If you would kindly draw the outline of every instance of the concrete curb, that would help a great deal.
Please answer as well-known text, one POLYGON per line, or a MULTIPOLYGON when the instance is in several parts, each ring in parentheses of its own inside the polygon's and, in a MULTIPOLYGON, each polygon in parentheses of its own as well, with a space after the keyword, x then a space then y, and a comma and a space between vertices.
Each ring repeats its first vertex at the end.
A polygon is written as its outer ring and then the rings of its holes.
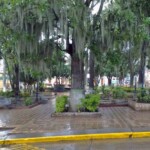
POLYGON ((89 134, 73 135, 69 135, 53 136, 38 137, 34 137, 30 138, 31 137, 23 138, 16 138, 8 139, 10 138, 2 139, 0 140, 0 144, 2 145, 17 144, 34 143, 47 142, 51 142, 66 141, 83 140, 89 140, 94 139, 92 140, 105 139, 112 139, 135 138, 145 138, 150 137, 150 131, 146 132, 128 132, 112 133, 107 133, 93 134, 89 134))

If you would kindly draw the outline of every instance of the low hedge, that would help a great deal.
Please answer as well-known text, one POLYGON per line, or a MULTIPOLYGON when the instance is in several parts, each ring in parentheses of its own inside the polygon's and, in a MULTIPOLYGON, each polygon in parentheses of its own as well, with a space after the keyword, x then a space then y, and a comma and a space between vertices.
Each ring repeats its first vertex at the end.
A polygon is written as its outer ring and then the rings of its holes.
POLYGON ((137 99, 138 97, 138 102, 143 103, 150 103, 150 89, 142 89, 138 92, 137 99))
POLYGON ((56 98, 56 112, 64 112, 65 110, 65 106, 68 102, 68 96, 60 96, 56 98))
POLYGON ((98 94, 89 94, 85 96, 86 97, 81 99, 81 103, 78 107, 78 111, 83 111, 96 112, 99 104, 100 102, 100 95, 98 94))

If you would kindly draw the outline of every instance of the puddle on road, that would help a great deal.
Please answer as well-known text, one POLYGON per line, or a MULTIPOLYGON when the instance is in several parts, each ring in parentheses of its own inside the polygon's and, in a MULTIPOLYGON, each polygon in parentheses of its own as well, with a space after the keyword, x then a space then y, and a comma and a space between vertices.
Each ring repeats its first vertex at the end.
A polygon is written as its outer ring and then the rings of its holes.
POLYGON ((11 132, 14 128, 0 128, 0 136, 2 136, 6 135, 11 132))

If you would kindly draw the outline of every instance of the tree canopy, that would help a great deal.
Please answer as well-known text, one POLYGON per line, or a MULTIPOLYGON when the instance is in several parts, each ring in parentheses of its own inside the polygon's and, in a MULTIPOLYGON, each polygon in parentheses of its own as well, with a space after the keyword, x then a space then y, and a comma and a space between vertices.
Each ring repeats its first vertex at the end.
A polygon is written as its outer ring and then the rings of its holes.
MULTIPOLYGON (((32 75, 32 71, 44 72, 48 76, 53 74, 58 75, 62 70, 63 74, 67 74, 64 72, 68 69, 64 63, 64 59, 65 53, 70 54, 71 60, 71 68, 72 90, 80 89, 80 99, 83 95, 84 87, 84 68, 87 58, 89 49, 93 56, 95 64, 95 72, 102 75, 106 75, 110 77, 114 75, 123 78, 128 72, 132 78, 139 72, 139 79, 142 84, 144 80, 144 69, 147 59, 150 63, 150 9, 149 0, 89 0, 11 0, 1 0, 0 5, 0 47, 2 56, 6 61, 9 74, 16 77, 16 85, 19 71, 28 74, 28 73, 32 75), (58 69, 63 67, 66 69, 58 69), (93 11, 97 8, 96 12, 93 11)), ((72 100, 76 98, 74 93, 72 100)))

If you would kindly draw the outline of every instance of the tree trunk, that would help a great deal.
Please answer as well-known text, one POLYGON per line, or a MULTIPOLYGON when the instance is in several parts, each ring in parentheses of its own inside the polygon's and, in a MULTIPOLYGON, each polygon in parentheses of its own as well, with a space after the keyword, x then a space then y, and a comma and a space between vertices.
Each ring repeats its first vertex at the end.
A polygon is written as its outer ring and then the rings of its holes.
POLYGON ((36 92, 36 102, 40 101, 39 100, 39 81, 37 81, 36 92))
POLYGON ((3 92, 6 92, 6 69, 5 60, 3 58, 3 92))
POLYGON ((83 66, 85 67, 84 74, 84 80, 85 84, 84 82, 84 87, 85 91, 88 90, 89 84, 89 79, 87 75, 88 73, 88 63, 87 62, 83 62, 87 65, 83 66))
POLYGON ((12 90, 13 91, 15 91, 15 87, 14 84, 10 70, 9 65, 7 61, 6 57, 4 57, 6 67, 7 67, 8 74, 10 83, 12 90))
POLYGON ((133 87, 134 78, 134 74, 130 72, 130 87, 133 87))
POLYGON ((129 58, 129 62, 130 76, 130 87, 133 87, 134 73, 132 60, 131 51, 131 43, 129 41, 129 54, 128 52, 129 58))
POLYGON ((77 107, 79 103, 80 105, 80 99, 84 97, 84 70, 83 66, 84 67, 82 59, 80 58, 79 57, 76 53, 74 53, 70 56, 72 56, 71 69, 71 86, 70 101, 70 111, 74 111, 73 112, 77 111, 77 107))
POLYGON ((93 93, 94 89, 94 56, 92 52, 90 52, 90 73, 89 86, 89 92, 92 93, 93 93))
POLYGON ((108 85, 111 86, 112 82, 112 77, 108 77, 108 85))
POLYGON ((144 80, 145 74, 145 70, 146 56, 146 41, 144 41, 142 45, 141 52, 140 68, 139 71, 139 86, 143 88, 144 86, 144 82, 145 78, 144 80))
POLYGON ((119 81, 119 85, 123 85, 124 73, 124 71, 123 66, 120 66, 120 70, 119 81))
POLYGON ((19 65, 17 63, 15 66, 15 96, 17 102, 19 99, 19 65))

